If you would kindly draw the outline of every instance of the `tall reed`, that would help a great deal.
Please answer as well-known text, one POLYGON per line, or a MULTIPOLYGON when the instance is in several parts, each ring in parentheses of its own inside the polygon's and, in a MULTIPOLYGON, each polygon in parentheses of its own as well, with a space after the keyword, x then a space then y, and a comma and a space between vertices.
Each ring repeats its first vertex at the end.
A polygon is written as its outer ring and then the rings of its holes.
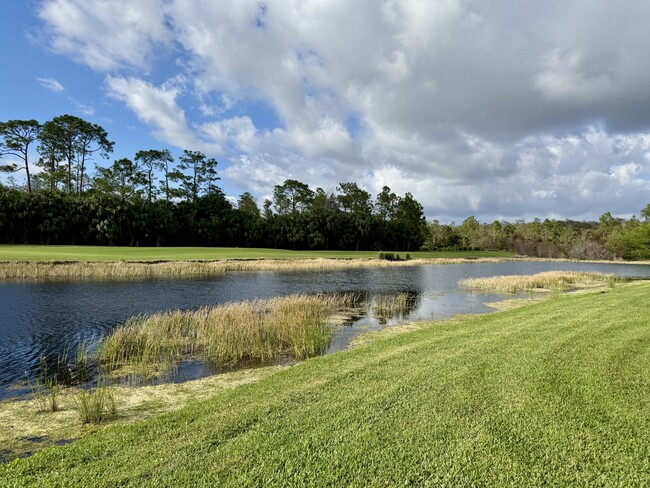
POLYGON ((231 271, 300 271, 370 267, 413 266, 423 264, 453 264, 469 262, 475 263, 484 262, 499 262, 505 260, 498 258, 465 259, 461 258, 442 258, 393 261, 361 258, 348 259, 328 258, 302 258, 300 259, 229 259, 209 261, 143 261, 95 262, 49 261, 0 262, 0 280, 49 279, 88 279, 119 280, 157 278, 170 278, 219 275, 231 271))
POLYGON ((416 307, 418 300, 418 294, 413 292, 401 292, 396 294, 380 295, 375 298, 372 308, 373 314, 382 325, 392 318, 397 317, 404 318, 416 307))
POLYGON ((323 352, 331 338, 332 328, 327 322, 336 302, 336 297, 296 295, 292 296, 227 304, 214 307, 206 307, 193 311, 176 311, 133 318, 102 341, 98 350, 99 362, 110 368, 131 364, 152 364, 177 361, 185 357, 196 357, 222 365, 233 364, 248 360, 263 361, 286 356, 301 359, 323 352))
POLYGON ((498 276, 483 278, 470 278, 459 281, 460 285, 468 288, 501 292, 508 293, 517 293, 522 291, 545 290, 564 290, 597 284, 605 284, 610 283, 615 279, 613 275, 600 273, 588 272, 560 271, 551 271, 530 275, 514 275, 498 276))

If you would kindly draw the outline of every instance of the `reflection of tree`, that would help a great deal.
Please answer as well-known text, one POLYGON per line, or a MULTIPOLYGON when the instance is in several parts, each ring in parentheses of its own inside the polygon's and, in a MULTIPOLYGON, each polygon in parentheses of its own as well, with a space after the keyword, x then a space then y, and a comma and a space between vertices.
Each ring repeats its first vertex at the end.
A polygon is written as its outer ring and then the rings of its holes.
POLYGON ((404 319, 408 317, 419 305, 421 298, 420 292, 416 290, 408 290, 393 294, 376 295, 372 308, 372 312, 379 324, 384 325, 392 318, 404 319))

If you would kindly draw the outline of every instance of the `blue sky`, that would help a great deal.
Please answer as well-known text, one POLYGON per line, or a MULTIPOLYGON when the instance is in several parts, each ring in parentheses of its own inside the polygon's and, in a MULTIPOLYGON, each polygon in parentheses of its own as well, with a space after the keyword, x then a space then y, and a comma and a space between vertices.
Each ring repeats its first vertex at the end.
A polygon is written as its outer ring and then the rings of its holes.
POLYGON ((374 195, 386 184, 398 193, 412 192, 430 218, 459 221, 471 214, 482 220, 542 217, 594 219, 606 211, 625 217, 639 212, 650 200, 650 74, 646 60, 650 47, 650 4, 644 0, 572 0, 502 0, 487 3, 470 0, 247 1, 149 0, 45 0, 5 3, 1 33, 3 74, 0 78, 0 120, 36 118, 42 122, 67 112, 103 126, 116 143, 112 158, 131 157, 140 149, 169 148, 176 156, 184 149, 200 150, 219 160, 223 190, 232 197, 249 190, 262 202, 275 185, 291 177, 333 191, 339 182, 356 181, 374 195))

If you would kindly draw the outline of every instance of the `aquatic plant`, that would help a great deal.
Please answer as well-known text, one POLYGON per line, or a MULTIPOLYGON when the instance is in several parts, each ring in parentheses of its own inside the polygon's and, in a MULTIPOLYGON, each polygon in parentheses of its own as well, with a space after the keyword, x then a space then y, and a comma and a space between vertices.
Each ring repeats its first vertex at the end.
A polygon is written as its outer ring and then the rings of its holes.
POLYGON ((44 261, 28 261, 0 262, 0 280, 63 279, 82 279, 121 280, 155 278, 173 278, 199 276, 212 276, 234 271, 303 271, 370 267, 411 266, 423 264, 454 264, 470 262, 502 262, 503 258, 482 258, 469 260, 465 258, 442 258, 402 260, 393 253, 383 253, 392 257, 380 259, 362 258, 347 259, 327 258, 287 259, 229 259, 209 261, 128 261, 106 262, 44 261))
POLYGON ((322 353, 329 342, 332 332, 332 326, 326 322, 338 300, 345 302, 352 299, 343 297, 294 295, 286 297, 226 304, 214 307, 205 307, 192 311, 172 311, 166 313, 134 317, 115 330, 101 342, 98 352, 99 362, 112 370, 125 364, 146 365, 177 361, 185 357, 196 357, 219 364, 228 365, 250 360, 265 361, 286 356, 301 359, 322 353))
POLYGON ((612 284, 616 278, 612 275, 592 272, 560 271, 551 271, 530 275, 511 275, 480 278, 469 278, 458 281, 461 286, 474 289, 495 291, 507 293, 517 293, 522 291, 545 290, 552 290, 559 291, 602 284, 612 284))

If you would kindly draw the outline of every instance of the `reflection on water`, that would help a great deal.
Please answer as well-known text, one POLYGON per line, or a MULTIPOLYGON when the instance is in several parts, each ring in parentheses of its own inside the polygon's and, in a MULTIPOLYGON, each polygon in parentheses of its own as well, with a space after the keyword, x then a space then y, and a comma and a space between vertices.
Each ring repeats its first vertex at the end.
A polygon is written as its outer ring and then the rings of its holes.
MULTIPOLYGON (((67 364, 76 364, 78 344, 95 344, 102 336, 134 315, 154 313, 177 309, 186 310, 229 302, 296 294, 357 292, 358 303, 347 311, 345 325, 337 327, 328 350, 332 352, 346 348, 356 334, 369 330, 376 330, 407 320, 445 319, 460 313, 484 313, 490 310, 485 304, 502 299, 502 295, 471 292, 457 287, 458 280, 470 277, 483 277, 508 274, 529 274, 553 270, 597 271, 626 276, 650 276, 650 266, 626 264, 516 262, 446 265, 430 265, 400 268, 374 268, 300 272, 284 272, 234 273, 208 278, 177 280, 150 280, 134 282, 42 282, 0 283, 0 398, 29 391, 10 386, 23 379, 36 377, 41 356, 55 366, 66 353, 71 358, 67 364)), ((178 380, 193 379, 215 371, 209 364, 188 362, 178 366, 175 376, 178 380)))

